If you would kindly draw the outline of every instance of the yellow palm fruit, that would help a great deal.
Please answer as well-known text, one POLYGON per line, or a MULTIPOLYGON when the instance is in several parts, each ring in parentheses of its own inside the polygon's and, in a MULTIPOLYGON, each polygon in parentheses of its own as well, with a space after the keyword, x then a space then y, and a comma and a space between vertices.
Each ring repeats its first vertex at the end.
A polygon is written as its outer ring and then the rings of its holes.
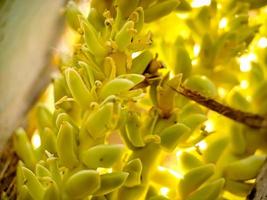
POLYGON ((108 52, 108 49, 103 45, 99 39, 99 37, 96 30, 95 29, 91 23, 90 25, 90 22, 86 20, 81 20, 81 24, 84 34, 84 40, 90 52, 91 53, 96 56, 99 57, 105 56, 108 52))
POLYGON ((36 109, 36 115, 38 126, 39 129, 42 130, 46 127, 48 127, 52 129, 53 129, 52 114, 48 109, 48 108, 43 105, 39 104, 36 109))
POLYGON ((101 184, 100 181, 100 176, 98 172, 94 170, 80 170, 68 178, 70 179, 67 180, 65 188, 67 193, 70 197, 74 199, 78 198, 81 199, 87 197, 87 196, 92 194, 99 189, 101 184))
POLYGON ((226 181, 222 178, 219 179, 205 185, 196 191, 191 194, 187 199, 188 200, 214 200, 218 198, 221 192, 225 182, 226 181))
POLYGON ((70 91, 72 96, 75 100, 78 103, 84 108, 88 107, 93 99, 91 94, 86 86, 78 72, 72 68, 67 68, 65 71, 65 76, 67 85, 70 91))
POLYGON ((127 136, 129 140, 132 144, 133 146, 137 147, 141 147, 145 146, 145 143, 144 143, 142 134, 140 129, 141 125, 141 122, 139 118, 140 118, 137 114, 137 113, 132 112, 128 112, 125 123, 125 129, 127 136))
POLYGON ((66 7, 66 9, 65 13, 66 19, 70 27, 77 31, 80 29, 80 23, 79 16, 83 16, 82 15, 74 1, 69 1, 66 7))
POLYGON ((16 152, 20 158, 25 164, 28 167, 32 169, 33 169, 36 163, 36 157, 33 148, 25 131, 21 128, 17 130, 16 129, 14 140, 14 147, 16 151, 16 152))
POLYGON ((185 80, 184 85, 185 86, 190 89, 194 91, 198 92, 203 95, 207 97, 211 97, 211 98, 216 96, 217 94, 217 90, 215 86, 207 77, 198 75, 194 75, 185 80))
POLYGON ((103 64, 105 76, 106 76, 108 80, 113 80, 115 78, 116 74, 116 66, 114 61, 112 57, 106 57, 104 58, 104 62, 103 64))
POLYGON ((124 171, 128 173, 130 173, 129 174, 126 180, 125 185, 127 187, 131 187, 136 186, 140 184, 141 184, 141 180, 142 164, 141 160, 137 158, 137 159, 130 160, 124 167, 123 170, 124 171))
POLYGON ((35 200, 31 195, 29 189, 26 185, 23 185, 23 186, 19 188, 19 192, 17 198, 17 200, 35 200))
POLYGON ((229 141, 228 137, 216 137, 210 136, 214 138, 208 142, 208 145, 204 152, 203 153, 203 158, 205 162, 210 163, 216 163, 217 161, 220 157, 227 145, 228 145, 229 141))
POLYGON ((198 159, 197 157, 192 154, 188 152, 184 151, 185 152, 182 152, 178 159, 178 163, 179 167, 183 170, 181 171, 188 172, 193 169, 201 166, 202 164, 203 166, 203 162, 198 159))
POLYGON ((143 74, 145 70, 148 66, 148 65, 151 61, 153 59, 153 55, 150 51, 146 50, 144 51, 139 55, 133 59, 132 64, 130 71, 131 73, 142 74, 143 74))
POLYGON ((225 186, 225 190, 226 190, 232 193, 233 194, 240 196, 244 196, 243 197, 247 196, 253 187, 254 184, 250 183, 248 183, 236 181, 226 179, 225 186))
POLYGON ((62 123, 65 121, 72 125, 73 128, 77 131, 78 131, 78 127, 76 126, 74 121, 73 120, 68 114, 64 112, 61 112, 57 115, 56 120, 56 127, 59 129, 62 123))
POLYGON ((116 0, 115 5, 117 5, 121 12, 123 16, 123 17, 127 18, 135 9, 138 6, 139 0, 133 0, 129 1, 125 0, 116 0))
MULTIPOLYGON (((155 183, 155 185, 162 187, 167 187, 171 189, 172 190, 176 190, 178 183, 180 179, 180 177, 176 177, 178 176, 172 172, 174 171, 170 171, 169 169, 162 167, 159 166, 153 173, 150 180, 151 180, 151 182, 155 183)), ((175 193, 177 193, 176 191, 175 193)))
POLYGON ((182 118, 180 122, 184 124, 193 130, 200 126, 200 125, 208 119, 206 115, 202 114, 189 114, 191 115, 186 116, 188 117, 182 118))
POLYGON ((190 131, 190 127, 189 129, 186 125, 179 123, 173 125, 168 127, 161 132, 160 135, 161 141, 160 145, 166 150, 171 152, 176 148, 184 134, 188 134, 190 131))
POLYGON ((136 85, 142 82, 142 80, 143 82, 145 78, 146 77, 140 74, 137 74, 133 73, 131 74, 127 74, 119 75, 118 78, 122 78, 127 79, 131 81, 136 85))
POLYGON ((175 57, 174 72, 174 74, 177 74, 182 73, 183 77, 183 79, 187 78, 190 74, 192 69, 192 66, 190 57, 188 53, 184 47, 181 46, 176 48, 175 57))
POLYGON ((60 162, 65 166, 69 168, 75 167, 75 166, 79 164, 78 158, 77 155, 77 146, 74 129, 71 124, 65 121, 61 124, 57 137, 57 152, 60 159, 60 162))
POLYGON ((134 200, 141 200, 145 199, 146 193, 146 189, 147 187, 143 185, 137 185, 139 186, 132 187, 128 188, 130 187, 120 187, 122 188, 118 191, 118 195, 117 199, 134 200))
POLYGON ((127 172, 111 172, 113 173, 104 174, 100 176, 100 183, 101 185, 100 188, 93 194, 97 196, 100 195, 104 195, 116 190, 122 186, 125 182, 127 178, 128 174, 127 172))
POLYGON ((177 75, 176 75, 171 79, 166 81, 166 84, 164 79, 162 82, 163 82, 162 85, 157 87, 157 104, 160 109, 161 109, 163 116, 169 116, 169 115, 173 109, 174 105, 174 98, 177 93, 177 92, 172 89, 177 89, 180 85, 182 77, 181 78, 181 74, 177 75))
POLYGON ((115 41, 117 45, 119 50, 124 51, 126 47, 130 44, 133 37, 136 33, 137 32, 134 28, 134 22, 130 20, 131 21, 126 21, 124 25, 122 27, 117 33, 115 37, 115 41))
POLYGON ((231 125, 230 134, 230 147, 233 153, 237 155, 241 155, 245 153, 246 149, 246 139, 243 131, 243 127, 240 125, 235 123, 231 125))
POLYGON ((44 131, 44 137, 43 137, 41 145, 42 145, 42 148, 50 152, 51 153, 55 154, 56 152, 56 135, 54 131, 53 131, 49 128, 45 128, 44 131))
POLYGON ((180 181, 178 185, 178 190, 181 198, 184 199, 194 191, 198 188, 210 177, 214 174, 215 169, 215 165, 213 164, 207 164, 202 166, 194 168, 186 173, 182 179, 180 181))
POLYGON ((62 185, 62 178, 58 164, 59 160, 57 157, 52 157, 54 156, 47 158, 47 161, 46 162, 48 166, 48 168, 51 174, 52 179, 60 186, 62 185))
POLYGON ((248 157, 231 163, 224 167, 224 174, 226 178, 228 178, 232 180, 248 180, 256 177, 264 163, 265 159, 266 161, 266 156, 264 155, 253 155, 248 157))
POLYGON ((59 189, 56 183, 51 179, 49 182, 50 182, 49 186, 46 189, 44 193, 44 195, 43 200, 59 200, 60 198, 60 194, 59 189))
POLYGON ((39 181, 35 175, 32 171, 24 167, 22 167, 22 171, 25 178, 25 185, 28 187, 30 195, 34 198, 32 199, 38 200, 43 198, 44 192, 45 191, 44 188, 39 181))
POLYGON ((55 102, 56 102, 63 97, 67 95, 67 91, 64 78, 62 75, 58 77, 53 80, 53 82, 54 96, 55 102))
POLYGON ((111 95, 119 95, 119 94, 127 91, 131 89, 135 84, 131 81, 127 79, 121 78, 116 78, 108 82, 101 88, 100 95, 101 99, 105 99, 107 97, 111 95))
POLYGON ((153 21, 162 17, 168 14, 172 11, 178 6, 179 2, 178 0, 167 0, 165 1, 164 1, 157 3, 154 5, 144 10, 144 14, 145 18, 144 18, 146 23, 149 22, 153 21))
POLYGON ((37 163, 35 168, 35 172, 36 176, 41 177, 50 177, 51 175, 50 171, 45 167, 42 165, 38 163, 37 163))
POLYGON ((97 169, 95 168, 100 167, 108 168, 112 167, 112 165, 120 160, 124 151, 124 149, 123 145, 115 144, 101 144, 103 145, 99 145, 89 148, 91 149, 86 150, 81 153, 81 159, 84 164, 89 168, 97 169))
MULTIPOLYGON (((110 126, 113 114, 114 106, 114 104, 110 102, 109 102, 104 105, 98 108, 96 108, 96 110, 91 113, 85 121, 85 127, 87 131, 84 134, 88 134, 88 132, 93 139, 94 137, 94 139, 103 137, 108 130, 110 126)), ((87 136, 82 134, 84 133, 80 133, 80 135, 81 139, 86 137, 87 136)))

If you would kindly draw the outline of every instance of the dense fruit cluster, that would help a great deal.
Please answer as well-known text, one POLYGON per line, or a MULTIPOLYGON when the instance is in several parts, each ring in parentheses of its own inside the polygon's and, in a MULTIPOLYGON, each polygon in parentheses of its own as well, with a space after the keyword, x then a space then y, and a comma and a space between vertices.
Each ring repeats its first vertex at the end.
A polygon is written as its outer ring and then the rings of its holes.
POLYGON ((151 200, 170 199, 191 200, 242 199, 250 192, 255 178, 264 163, 266 156, 257 150, 263 150, 265 132, 251 129, 212 112, 177 93, 181 84, 207 97, 217 99, 238 109, 262 114, 266 114, 266 81, 264 76, 266 65, 266 47, 258 47, 256 42, 265 40, 260 36, 267 34, 266 25, 258 25, 263 22, 264 4, 237 0, 213 1, 208 5, 193 9, 185 0, 113 0, 91 0, 89 15, 85 17, 74 2, 69 2, 65 12, 69 25, 76 31, 77 43, 71 56, 62 58, 59 68, 61 74, 53 81, 54 97, 54 108, 52 112, 42 104, 36 108, 37 131, 41 139, 41 147, 34 149, 24 130, 20 129, 15 133, 15 145, 17 153, 21 159, 17 171, 18 199, 51 200, 63 199, 122 200, 151 200))

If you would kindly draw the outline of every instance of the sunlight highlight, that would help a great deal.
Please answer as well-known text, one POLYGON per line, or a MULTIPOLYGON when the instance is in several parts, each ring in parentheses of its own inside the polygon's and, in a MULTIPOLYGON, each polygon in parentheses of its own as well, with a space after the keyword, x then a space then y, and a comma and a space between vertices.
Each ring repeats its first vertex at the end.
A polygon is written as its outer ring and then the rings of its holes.
POLYGON ((192 7, 195 8, 206 6, 209 6, 211 4, 211 0, 193 0, 191 4, 192 7))
POLYGON ((41 142, 40 135, 36 132, 32 135, 31 142, 32 144, 34 149, 36 149, 40 147, 41 146, 41 142))

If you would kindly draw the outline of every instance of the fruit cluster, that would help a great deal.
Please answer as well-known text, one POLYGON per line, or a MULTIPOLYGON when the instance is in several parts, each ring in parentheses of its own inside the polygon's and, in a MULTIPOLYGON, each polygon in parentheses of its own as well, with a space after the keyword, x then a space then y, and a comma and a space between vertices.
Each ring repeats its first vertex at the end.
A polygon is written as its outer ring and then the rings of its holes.
POLYGON ((68 24, 76 33, 78 39, 71 57, 62 59, 59 67, 60 73, 53 83, 54 95, 54 109, 52 113, 45 105, 38 105, 36 111, 37 131, 41 139, 41 146, 34 150, 24 129, 17 130, 15 136, 15 148, 21 160, 17 169, 17 177, 18 199, 51 200, 69 199, 114 200, 159 200, 170 199, 193 200, 241 199, 249 193, 253 185, 253 181, 264 163, 266 156, 258 152, 264 145, 264 131, 257 131, 220 116, 197 104, 177 93, 181 85, 209 98, 219 99, 237 109, 266 114, 266 80, 264 80, 264 61, 263 50, 259 48, 252 49, 259 55, 258 61, 242 63, 260 35, 267 33, 265 26, 260 31, 257 14, 253 19, 253 12, 262 12, 264 4, 251 1, 228 0, 223 4, 218 0, 199 8, 193 8, 184 0, 113 0, 91 0, 88 16, 83 15, 74 2, 69 2, 65 13, 68 24), (247 89, 248 79, 253 86, 247 89), (247 71, 244 75, 240 70, 247 71))

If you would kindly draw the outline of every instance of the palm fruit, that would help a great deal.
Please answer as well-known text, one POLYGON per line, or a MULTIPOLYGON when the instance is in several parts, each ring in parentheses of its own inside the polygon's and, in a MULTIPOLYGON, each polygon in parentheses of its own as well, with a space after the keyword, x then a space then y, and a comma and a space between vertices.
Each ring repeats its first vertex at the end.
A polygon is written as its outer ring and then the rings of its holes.
POLYGON ((69 196, 73 198, 83 198, 91 194, 92 194, 100 188, 100 176, 97 171, 91 170, 81 170, 74 174, 70 177, 69 178, 66 183, 66 191, 69 196))

